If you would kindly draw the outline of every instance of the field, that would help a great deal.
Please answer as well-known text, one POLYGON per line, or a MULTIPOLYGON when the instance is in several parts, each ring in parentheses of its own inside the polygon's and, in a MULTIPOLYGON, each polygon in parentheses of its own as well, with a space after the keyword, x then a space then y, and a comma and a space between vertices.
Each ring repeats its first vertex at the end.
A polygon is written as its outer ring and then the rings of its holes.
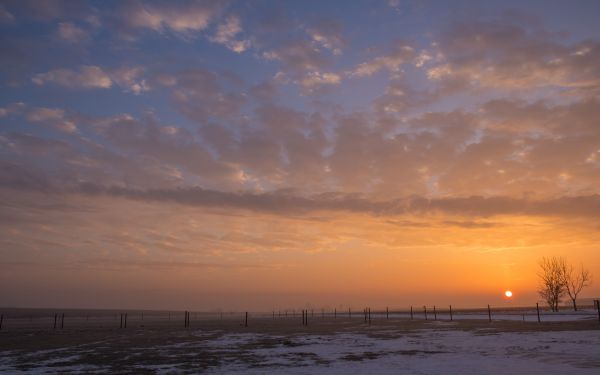
POLYGON ((600 325, 592 310, 574 314, 542 314, 543 323, 538 323, 535 311, 494 312, 490 323, 486 311, 456 312, 451 322, 447 312, 430 315, 426 321, 422 312, 411 319, 407 313, 373 313, 369 324, 362 313, 353 315, 308 313, 308 326, 303 326, 300 314, 251 314, 246 328, 244 314, 190 314, 190 328, 184 328, 183 312, 128 312, 128 328, 122 328, 121 313, 114 311, 67 311, 64 326, 61 330, 61 313, 45 310, 16 310, 10 312, 12 319, 5 318, 0 337, 0 373, 110 373, 165 374, 174 373, 255 374, 276 373, 299 374, 395 373, 412 374, 563 374, 568 373, 597 374, 600 370, 600 325), (57 314, 57 329, 54 328, 54 314, 57 314))

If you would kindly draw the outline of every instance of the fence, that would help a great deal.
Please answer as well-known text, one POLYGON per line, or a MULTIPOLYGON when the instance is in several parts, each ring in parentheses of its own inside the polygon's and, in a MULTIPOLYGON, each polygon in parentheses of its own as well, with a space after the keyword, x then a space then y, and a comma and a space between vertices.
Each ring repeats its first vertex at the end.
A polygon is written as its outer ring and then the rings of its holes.
POLYGON ((182 311, 155 311, 75 310, 23 309, 6 309, 0 315, 0 331, 8 329, 41 329, 60 330, 70 328, 113 328, 125 329, 138 328, 190 328, 208 322, 221 322, 229 325, 234 324, 245 327, 252 325, 252 321, 298 322, 298 324, 304 326, 326 320, 331 322, 349 320, 371 325, 373 321, 397 320, 414 321, 463 321, 468 320, 493 322, 494 321, 553 322, 567 321, 584 318, 597 319, 600 325, 600 301, 594 301, 594 306, 583 306, 577 311, 566 310, 556 313, 538 304, 534 307, 520 307, 508 308, 488 306, 481 308, 457 308, 450 305, 442 307, 437 305, 391 309, 387 307, 380 309, 363 308, 362 312, 358 309, 339 310, 335 308, 331 309, 296 309, 274 310, 267 312, 204 312, 182 311))

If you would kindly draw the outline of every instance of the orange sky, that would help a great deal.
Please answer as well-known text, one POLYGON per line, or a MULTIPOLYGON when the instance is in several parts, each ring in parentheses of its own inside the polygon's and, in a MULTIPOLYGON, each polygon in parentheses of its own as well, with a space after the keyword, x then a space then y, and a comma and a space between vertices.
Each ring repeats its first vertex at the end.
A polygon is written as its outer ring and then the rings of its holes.
MULTIPOLYGON (((98 198, 92 206, 86 197, 76 195, 46 202, 50 206, 59 206, 61 201, 69 201, 70 208, 40 216, 41 208, 19 209, 19 216, 38 215, 36 222, 3 227, 2 246, 15 249, 15 256, 1 275, 4 285, 19 285, 3 292, 7 300, 26 306, 56 306, 205 309, 256 309, 318 307, 359 308, 364 305, 401 307, 426 304, 465 306, 496 305, 526 305, 536 302, 537 262, 542 256, 559 255, 576 264, 582 263, 593 272, 600 263, 600 254, 597 250, 600 236, 597 225, 586 220, 545 216, 505 215, 478 217, 439 214, 376 215, 348 212, 319 211, 286 215, 235 209, 188 207, 177 204, 132 201, 120 198, 98 198), (509 288, 516 294, 509 303, 501 294, 509 288)), ((583 296, 596 296, 600 288, 595 284, 584 291, 583 296)), ((25 199, 38 200, 28 194, 25 199)))

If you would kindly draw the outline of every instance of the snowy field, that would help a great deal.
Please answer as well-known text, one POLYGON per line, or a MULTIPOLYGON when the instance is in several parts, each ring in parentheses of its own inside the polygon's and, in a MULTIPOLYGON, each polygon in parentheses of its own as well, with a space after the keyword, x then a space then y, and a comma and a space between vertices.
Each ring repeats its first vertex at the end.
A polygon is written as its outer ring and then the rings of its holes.
MULTIPOLYGON (((444 320, 432 321, 377 317, 369 326, 361 319, 312 319, 306 328, 294 319, 271 320, 255 318, 247 328, 237 322, 214 321, 188 329, 177 327, 150 328, 139 325, 126 329, 106 329, 74 328, 62 330, 3 330, 0 334, 0 374, 32 374, 80 373, 103 374, 121 373, 152 374, 204 373, 215 374, 346 374, 350 373, 401 374, 600 374, 600 324, 588 313, 558 315, 544 323, 514 320, 512 315, 504 321, 499 314, 490 324, 486 315, 473 319, 472 314, 455 316, 455 321, 444 320)), ((446 317, 439 313, 438 319, 446 317)))

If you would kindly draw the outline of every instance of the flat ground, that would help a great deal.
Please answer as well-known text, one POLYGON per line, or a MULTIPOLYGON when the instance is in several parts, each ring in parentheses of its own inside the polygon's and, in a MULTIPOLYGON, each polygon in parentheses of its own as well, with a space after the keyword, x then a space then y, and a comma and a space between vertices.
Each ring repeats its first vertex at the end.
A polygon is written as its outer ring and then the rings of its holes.
POLYGON ((535 321, 471 319, 467 317, 436 321, 393 316, 388 319, 380 315, 367 324, 362 317, 309 317, 309 326, 302 326, 300 317, 250 317, 249 327, 244 327, 242 318, 232 316, 221 319, 192 319, 190 328, 183 328, 183 322, 134 315, 129 317, 128 328, 119 329, 120 316, 108 315, 101 318, 67 317, 64 329, 53 329, 53 318, 22 318, 5 321, 0 336, 0 373, 133 373, 140 374, 169 373, 264 374, 269 373, 304 374, 392 373, 409 374, 600 374, 600 324, 591 315, 539 323, 535 321))

